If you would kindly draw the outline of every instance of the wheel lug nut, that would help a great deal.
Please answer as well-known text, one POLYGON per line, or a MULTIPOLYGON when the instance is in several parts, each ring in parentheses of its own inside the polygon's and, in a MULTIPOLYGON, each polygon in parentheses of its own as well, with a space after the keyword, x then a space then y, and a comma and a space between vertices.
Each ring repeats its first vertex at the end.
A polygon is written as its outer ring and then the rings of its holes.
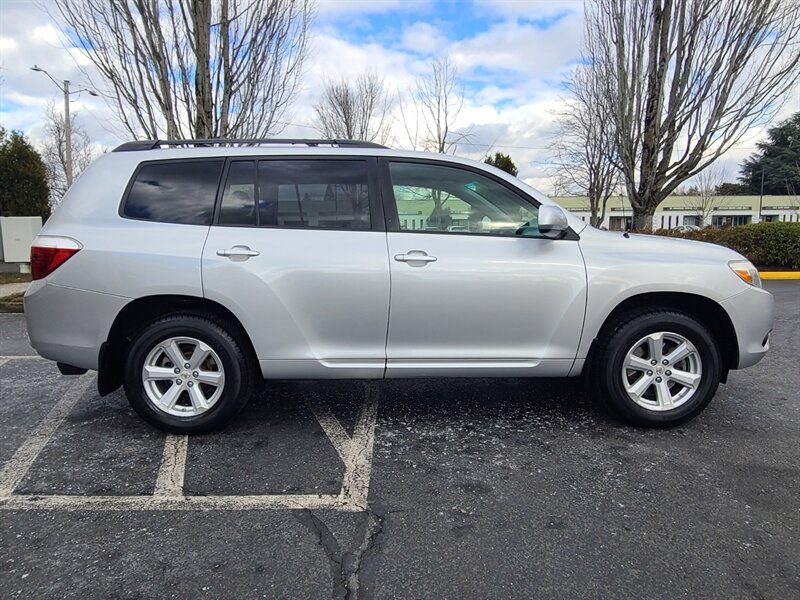
POLYGON ((175 369, 174 367, 174 372, 175 374, 179 374, 180 373, 180 369, 176 367, 175 369))
POLYGON ((175 381, 176 385, 180 385, 182 384, 182 380, 180 379, 176 379, 175 381))
POLYGON ((200 374, 196 371, 195 370, 192 374, 193 377, 197 378, 199 375, 200 374))
POLYGON ((671 376, 672 372, 670 370, 666 370, 665 373, 666 376, 671 376))
POLYGON ((190 364, 189 363, 185 363, 184 367, 187 369, 191 368, 190 367, 190 364))
POLYGON ((193 387, 193 382, 191 381, 189 381, 187 385, 190 387, 193 387))
POLYGON ((657 363, 657 361, 655 360, 651 360, 651 364, 654 365, 658 364, 657 363))
POLYGON ((665 359, 662 362, 663 365, 668 365, 669 363, 669 361, 665 359))
POLYGON ((661 377, 657 377, 656 380, 657 384, 658 383, 662 382, 662 378, 661 377))
POLYGON ((652 376, 653 375, 653 371, 649 370, 648 369, 647 374, 648 376, 652 376))

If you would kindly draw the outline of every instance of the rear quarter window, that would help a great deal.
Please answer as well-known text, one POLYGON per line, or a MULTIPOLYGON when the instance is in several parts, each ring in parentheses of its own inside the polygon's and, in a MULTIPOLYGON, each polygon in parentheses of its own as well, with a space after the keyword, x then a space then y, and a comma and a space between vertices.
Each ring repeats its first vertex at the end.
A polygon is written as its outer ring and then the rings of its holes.
POLYGON ((142 164, 135 175, 124 202, 122 214, 128 218, 167 223, 202 225, 211 225, 214 205, 224 160, 219 160, 169 161, 142 164))

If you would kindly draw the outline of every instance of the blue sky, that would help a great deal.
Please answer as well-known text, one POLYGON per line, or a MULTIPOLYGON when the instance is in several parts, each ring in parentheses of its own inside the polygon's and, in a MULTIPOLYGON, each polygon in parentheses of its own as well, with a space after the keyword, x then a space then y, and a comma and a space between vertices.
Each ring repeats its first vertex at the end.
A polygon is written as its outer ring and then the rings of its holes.
MULTIPOLYGON (((355 77, 369 69, 379 74, 400 99, 420 76, 429 71, 432 60, 448 55, 458 70, 458 80, 465 92, 465 102, 456 122, 457 129, 471 132, 469 143, 459 146, 456 153, 479 159, 488 152, 497 150, 509 153, 520 168, 520 176, 545 191, 550 191, 549 161, 555 114, 563 102, 563 81, 580 58, 583 29, 583 0, 319 0, 312 45, 301 84, 282 136, 315 137, 313 105, 326 78, 355 77)), ((29 71, 33 63, 44 67, 58 80, 69 78, 76 86, 86 81, 78 68, 85 60, 76 49, 66 49, 45 8, 26 0, 0 0, 0 125, 24 131, 36 143, 43 139, 42 115, 47 102, 61 99, 55 85, 42 74, 29 71)), ((103 102, 84 94, 72 104, 79 121, 99 147, 114 146, 127 137, 103 102)), ((729 179, 735 177, 737 162, 749 153, 761 132, 754 132, 721 165, 729 179)), ((398 134, 392 145, 405 148, 409 144, 398 134)))

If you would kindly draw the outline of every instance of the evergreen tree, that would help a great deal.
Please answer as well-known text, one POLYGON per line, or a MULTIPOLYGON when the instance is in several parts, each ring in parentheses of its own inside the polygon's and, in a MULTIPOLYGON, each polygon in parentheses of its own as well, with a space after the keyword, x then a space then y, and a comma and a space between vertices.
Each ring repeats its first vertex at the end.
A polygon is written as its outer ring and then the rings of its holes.
POLYGON ((50 215, 49 196, 46 168, 40 155, 19 132, 13 132, 9 135, 5 129, 0 128, 0 216, 41 216, 44 220, 50 215))
POLYGON ((496 152, 494 156, 495 157, 487 156, 484 162, 487 164, 494 166, 516 177, 518 173, 518 170, 510 156, 500 152, 496 152))
POLYGON ((750 193, 757 194, 761 193, 762 174, 763 172, 764 195, 800 195, 800 111, 767 131, 767 140, 756 143, 759 150, 742 163, 740 181, 748 187, 750 193))

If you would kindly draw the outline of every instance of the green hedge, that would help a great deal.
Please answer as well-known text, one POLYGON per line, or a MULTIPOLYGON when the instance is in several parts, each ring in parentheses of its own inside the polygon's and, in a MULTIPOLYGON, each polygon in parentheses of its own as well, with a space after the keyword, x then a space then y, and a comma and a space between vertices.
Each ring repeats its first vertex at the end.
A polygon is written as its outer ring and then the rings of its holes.
POLYGON ((768 222, 721 229, 709 228, 691 232, 677 232, 673 230, 656 230, 656 234, 708 242, 722 245, 739 252, 760 268, 768 268, 795 269, 800 268, 800 222, 768 222))

